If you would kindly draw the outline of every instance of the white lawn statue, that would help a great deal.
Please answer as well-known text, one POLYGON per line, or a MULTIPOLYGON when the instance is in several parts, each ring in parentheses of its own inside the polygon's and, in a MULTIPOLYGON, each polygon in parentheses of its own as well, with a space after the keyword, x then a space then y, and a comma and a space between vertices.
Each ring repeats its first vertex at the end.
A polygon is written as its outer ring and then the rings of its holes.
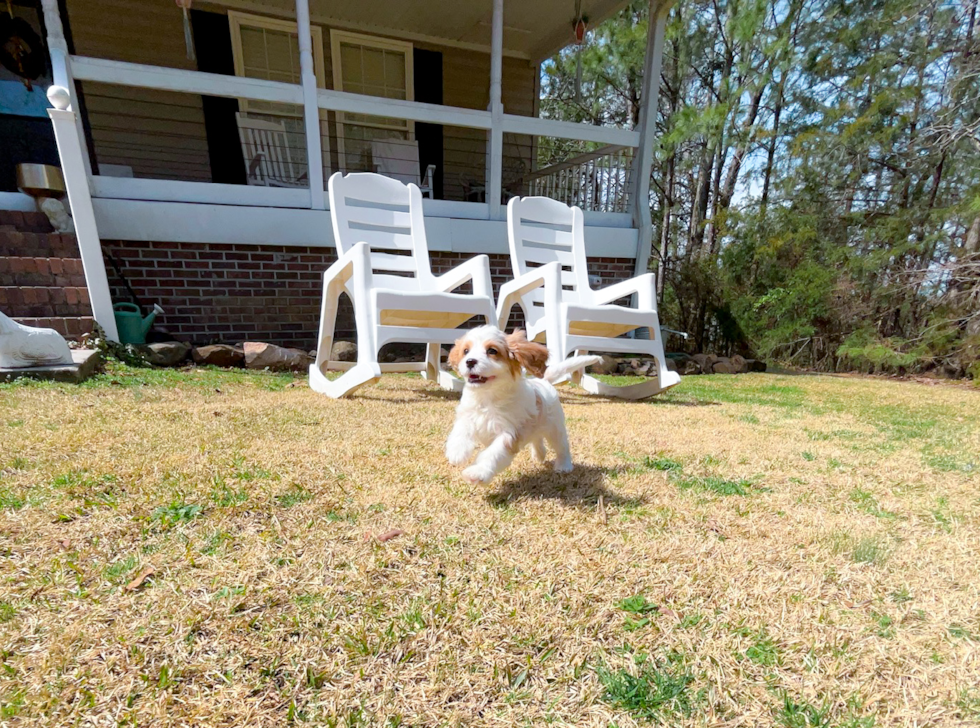
POLYGON ((45 213, 56 233, 75 233, 75 229, 73 220, 63 202, 53 198, 46 198, 37 205, 41 212, 45 213))
POLYGON ((71 352, 65 339, 56 331, 52 329, 31 327, 19 324, 0 311, 0 368, 21 368, 38 366, 69 365, 73 363, 71 352))

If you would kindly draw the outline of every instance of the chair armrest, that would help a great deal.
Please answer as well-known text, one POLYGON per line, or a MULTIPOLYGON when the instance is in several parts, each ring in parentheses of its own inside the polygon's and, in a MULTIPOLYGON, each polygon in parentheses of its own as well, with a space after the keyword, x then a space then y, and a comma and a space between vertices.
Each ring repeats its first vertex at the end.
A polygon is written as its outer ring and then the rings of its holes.
POLYGON ((323 276, 325 286, 335 282, 341 285, 350 293, 354 293, 359 287, 366 291, 370 289, 373 272, 370 261, 370 247, 365 241, 356 244, 348 251, 340 256, 338 260, 328 267, 323 276))
POLYGON ((446 273, 435 277, 435 284, 440 291, 451 292, 468 281, 473 280, 474 294, 478 296, 488 296, 492 298, 492 287, 488 255, 478 255, 464 262, 446 273))
POLYGON ((502 285, 499 293, 497 312, 499 326, 502 316, 509 316, 510 311, 513 307, 523 296, 539 287, 543 287, 548 291, 546 305, 550 303, 557 304, 560 300, 560 265, 556 262, 552 262, 531 270, 530 271, 502 285))
POLYGON ((647 273, 628 280, 613 284, 597 291, 593 291, 593 300, 596 305, 604 305, 621 298, 635 294, 638 296, 638 308, 648 310, 656 310, 656 279, 653 273, 647 273))

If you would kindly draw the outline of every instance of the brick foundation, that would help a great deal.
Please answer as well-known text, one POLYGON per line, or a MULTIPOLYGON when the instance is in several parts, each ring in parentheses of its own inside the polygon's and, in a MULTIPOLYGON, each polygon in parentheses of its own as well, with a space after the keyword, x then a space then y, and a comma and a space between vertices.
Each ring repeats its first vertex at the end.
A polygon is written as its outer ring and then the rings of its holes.
MULTIPOLYGON (((107 258, 112 255, 124 276, 144 305, 159 303, 166 311, 156 322, 175 338, 197 344, 254 340, 307 349, 314 347, 318 328, 323 272, 336 258, 334 250, 325 248, 185 243, 103 241, 113 301, 130 301, 129 293, 107 258)), ((589 273, 602 276, 602 286, 632 276, 633 263, 630 259, 594 258, 589 260, 589 273)), ((440 275, 471 257, 467 254, 436 253, 429 256, 433 272, 440 275)), ((511 277, 509 256, 490 255, 494 292, 511 277)), ((354 339, 354 324, 351 304, 343 297, 337 325, 337 338, 354 339)))

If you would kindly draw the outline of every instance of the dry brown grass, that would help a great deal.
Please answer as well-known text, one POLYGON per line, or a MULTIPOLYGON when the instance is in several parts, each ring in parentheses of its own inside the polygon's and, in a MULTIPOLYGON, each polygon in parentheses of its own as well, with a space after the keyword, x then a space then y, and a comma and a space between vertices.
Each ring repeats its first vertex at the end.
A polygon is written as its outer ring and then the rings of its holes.
POLYGON ((980 719, 980 392, 864 379, 752 375, 688 379, 667 397, 644 403, 609 402, 565 390, 563 395, 577 471, 560 477, 539 470, 526 453, 490 488, 469 487, 441 454, 456 402, 416 377, 392 376, 348 401, 329 401, 289 378, 212 372, 178 374, 119 371, 87 387, 0 387, 0 725, 414 726, 632 726, 658 720, 677 726, 975 726, 980 719), (375 537, 395 527, 405 533, 383 543, 375 537))

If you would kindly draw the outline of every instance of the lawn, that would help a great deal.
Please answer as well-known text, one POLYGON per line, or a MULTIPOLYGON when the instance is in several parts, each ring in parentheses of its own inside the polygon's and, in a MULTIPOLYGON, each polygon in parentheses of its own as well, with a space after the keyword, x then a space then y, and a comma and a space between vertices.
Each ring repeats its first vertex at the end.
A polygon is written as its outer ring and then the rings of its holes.
POLYGON ((691 377, 665 396, 642 403, 605 401, 566 387, 563 396, 577 470, 561 477, 542 470, 524 452, 505 476, 485 488, 467 485, 441 455, 456 399, 413 376, 390 376, 347 401, 333 401, 312 393, 300 377, 198 369, 183 373, 116 368, 83 386, 0 384, 0 725, 81 726, 626 726, 950 726, 980 724, 980 390, 860 378, 760 375, 691 377))

